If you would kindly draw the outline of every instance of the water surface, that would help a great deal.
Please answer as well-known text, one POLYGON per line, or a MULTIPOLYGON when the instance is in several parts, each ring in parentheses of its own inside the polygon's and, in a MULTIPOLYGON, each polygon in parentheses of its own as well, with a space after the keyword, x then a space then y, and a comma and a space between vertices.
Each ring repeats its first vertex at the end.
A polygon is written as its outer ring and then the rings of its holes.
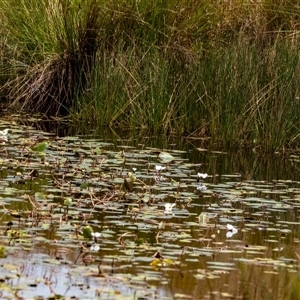
POLYGON ((157 137, 121 138, 119 134, 108 135, 90 134, 59 137, 31 127, 3 122, 1 129, 9 128, 8 137, 1 137, 1 241, 2 252, 0 261, 2 298, 7 298, 17 295, 26 299, 36 297, 43 299, 60 295, 66 299, 210 299, 288 299, 299 293, 298 282, 299 243, 300 239, 298 210, 300 198, 299 156, 296 151, 283 155, 279 153, 264 155, 251 151, 208 149, 203 141, 157 137), (101 237, 87 237, 82 233, 88 226, 101 237), (209 174, 206 178, 199 177, 198 173, 209 174), (170 210, 166 209, 166 204, 172 205, 170 210), (161 171, 157 171, 157 166, 163 167, 161 171))

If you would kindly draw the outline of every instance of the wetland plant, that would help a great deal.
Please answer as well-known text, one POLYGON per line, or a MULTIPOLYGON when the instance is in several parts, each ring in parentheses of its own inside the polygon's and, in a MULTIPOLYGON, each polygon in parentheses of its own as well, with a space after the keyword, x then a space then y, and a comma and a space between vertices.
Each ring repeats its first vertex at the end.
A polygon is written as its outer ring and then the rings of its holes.
POLYGON ((181 134, 188 138, 196 138, 215 146, 235 146, 252 147, 256 152, 278 150, 299 145, 299 119, 297 114, 299 103, 299 20, 300 7, 289 1, 229 1, 206 1, 202 2, 180 1, 109 1, 93 0, 81 1, 69 0, 36 2, 31 0, 12 1, 4 0, 0 2, 0 66, 1 96, 12 108, 43 112, 51 115, 68 114, 85 130, 96 124, 151 133, 181 134))
MULTIPOLYGON (((225 157, 223 152, 213 152, 207 174, 198 172, 202 165, 199 161, 192 163, 182 157, 183 150, 160 150, 150 147, 135 148, 121 144, 122 151, 113 144, 96 139, 81 139, 77 137, 54 138, 43 132, 43 140, 47 140, 47 147, 41 147, 43 152, 33 151, 33 147, 39 144, 36 130, 11 124, 8 141, 1 145, 3 155, 1 159, 0 224, 3 233, 0 239, 0 282, 1 292, 6 292, 15 297, 20 288, 26 299, 34 298, 41 289, 39 285, 45 284, 48 289, 43 289, 45 298, 49 289, 52 295, 76 293, 83 299, 87 294, 92 299, 107 292, 111 295, 122 295, 129 290, 129 300, 134 292, 148 299, 157 299, 158 285, 163 281, 172 287, 172 298, 179 291, 189 298, 208 298, 212 293, 229 298, 254 298, 265 294, 266 288, 270 291, 270 299, 293 299, 299 290, 299 259, 297 251, 300 239, 298 212, 300 195, 299 180, 295 175, 294 166, 299 160, 299 154, 289 156, 293 172, 288 174, 280 156, 276 157, 283 172, 276 171, 277 179, 259 180, 256 163, 250 162, 244 174, 236 173, 237 153, 229 163, 235 172, 222 172, 216 165, 216 157, 225 157), (199 184, 205 180, 206 190, 198 190, 199 184), (163 176, 165 180, 155 181, 153 176, 163 176), (133 185, 126 188, 125 180, 133 185), (277 289, 273 290, 275 280, 277 289), (160 165, 162 159, 166 165, 160 165), (50 276, 46 271, 51 269, 50 276), (13 219, 19 223, 14 225, 13 219)), ((270 169, 260 156, 255 155, 255 159, 270 169)))

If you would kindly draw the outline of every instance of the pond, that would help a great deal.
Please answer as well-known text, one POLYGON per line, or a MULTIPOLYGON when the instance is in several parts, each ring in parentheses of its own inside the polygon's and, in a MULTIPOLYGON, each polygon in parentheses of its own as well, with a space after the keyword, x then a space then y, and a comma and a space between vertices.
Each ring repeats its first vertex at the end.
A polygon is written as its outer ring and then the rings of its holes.
POLYGON ((299 278, 300 232, 299 207, 300 203, 299 152, 262 155, 256 152, 216 151, 206 149, 203 142, 182 140, 175 142, 170 139, 144 137, 131 139, 107 138, 91 136, 69 136, 59 137, 28 126, 2 121, 0 134, 1 150, 0 224, 1 228, 0 251, 0 299, 230 299, 296 299, 300 292, 299 278))

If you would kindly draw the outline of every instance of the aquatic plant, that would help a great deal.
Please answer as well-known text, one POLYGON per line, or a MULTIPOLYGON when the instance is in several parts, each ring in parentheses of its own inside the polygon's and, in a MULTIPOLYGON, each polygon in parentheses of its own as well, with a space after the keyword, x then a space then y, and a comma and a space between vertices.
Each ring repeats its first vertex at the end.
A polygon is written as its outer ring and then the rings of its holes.
MULTIPOLYGON (((132 141, 120 141, 116 144, 98 139, 82 139, 77 136, 58 137, 13 123, 9 128, 9 139, 1 145, 0 228, 1 290, 2 298, 21 297, 28 299, 36 297, 75 297, 103 298, 106 293, 124 299, 132 299, 132 294, 156 300, 159 294, 170 295, 165 299, 172 299, 180 293, 186 298, 209 298, 212 293, 220 298, 263 298, 267 288, 271 299, 286 299, 295 298, 299 291, 299 240, 300 236, 298 212, 300 198, 299 173, 294 171, 300 160, 299 150, 288 154, 288 158, 284 164, 281 155, 273 156, 267 164, 262 156, 252 153, 254 161, 245 162, 251 155, 241 155, 244 160, 238 165, 239 155, 234 151, 231 160, 227 160, 229 153, 192 148, 199 156, 192 161, 185 156, 190 152, 176 149, 141 146, 141 139, 136 141, 136 147, 132 146, 132 141), (160 160, 169 158, 165 166, 160 165, 160 160), (32 149, 41 143, 42 152, 32 149), (266 169, 260 173, 258 163, 266 169), (163 176, 164 180, 153 180, 157 176, 163 176), (205 179, 205 189, 198 189, 203 183, 205 179), (272 166, 274 173, 269 173, 272 166)), ((1 128, 7 128, 7 121, 0 121, 1 128)))

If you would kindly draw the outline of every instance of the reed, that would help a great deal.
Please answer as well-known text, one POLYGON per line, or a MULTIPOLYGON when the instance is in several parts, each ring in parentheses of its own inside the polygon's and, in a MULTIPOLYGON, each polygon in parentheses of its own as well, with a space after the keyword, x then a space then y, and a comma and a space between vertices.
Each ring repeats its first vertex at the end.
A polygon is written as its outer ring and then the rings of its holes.
POLYGON ((47 0, 40 3, 32 0, 9 1, 3 0, 0 4, 0 81, 2 85, 0 94, 12 107, 44 112, 51 114, 68 114, 81 124, 104 125, 133 130, 143 130, 149 133, 182 134, 189 138, 209 139, 212 146, 250 146, 258 151, 299 146, 299 121, 297 115, 299 103, 299 20, 300 6, 289 0, 264 1, 205 1, 201 3, 194 1, 163 1, 47 0))
POLYGON ((99 9, 96 0, 88 0, 83 8, 78 8, 79 4, 74 1, 63 0, 59 1, 46 1, 38 2, 30 0, 8 1, 3 0, 0 5, 1 22, 2 30, 1 34, 6 37, 2 40, 3 52, 0 74, 1 78, 4 83, 1 90, 3 97, 5 97, 12 107, 43 112, 50 114, 59 114, 69 110, 73 103, 73 98, 77 95, 81 94, 86 85, 92 65, 93 55, 96 48, 96 43, 98 32, 98 15, 99 9))

